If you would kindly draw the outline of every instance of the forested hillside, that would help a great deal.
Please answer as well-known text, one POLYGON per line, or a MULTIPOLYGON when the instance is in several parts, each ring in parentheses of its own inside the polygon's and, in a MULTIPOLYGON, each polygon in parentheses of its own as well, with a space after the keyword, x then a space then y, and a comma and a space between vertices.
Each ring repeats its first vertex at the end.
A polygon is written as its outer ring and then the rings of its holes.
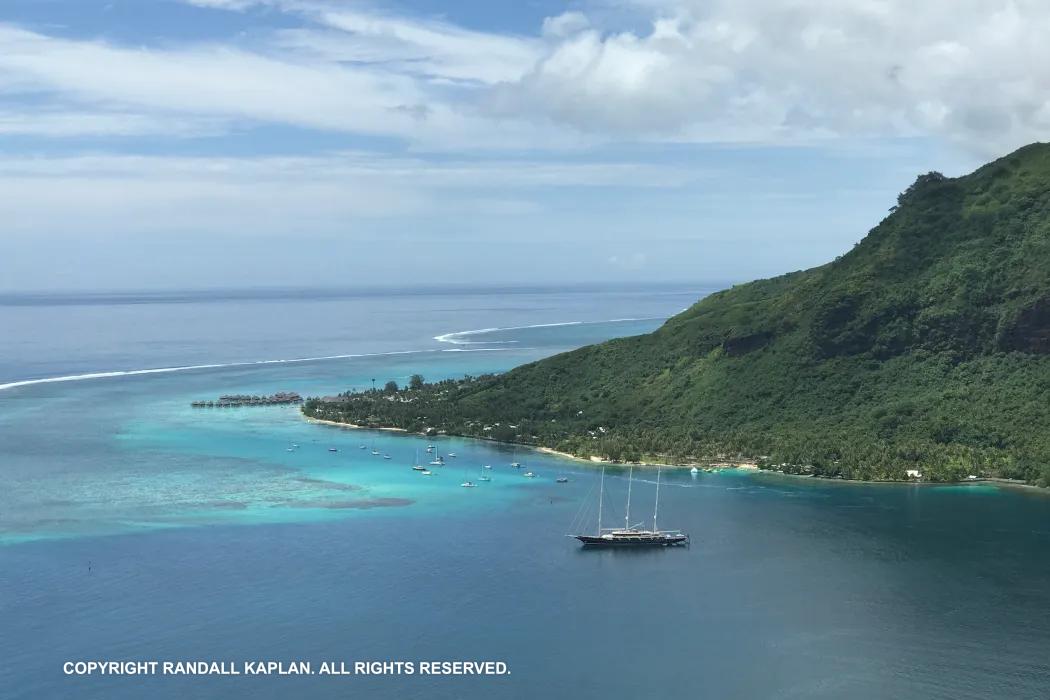
POLYGON ((492 376, 423 386, 381 395, 351 394, 336 402, 308 401, 307 415, 362 424, 436 430, 553 447, 579 455, 625 460, 656 459, 683 461, 754 458, 766 466, 850 478, 898 479, 909 469, 920 469, 927 479, 951 480, 982 473, 1050 483, 1050 146, 1036 143, 956 180, 933 173, 921 176, 900 197, 888 216, 848 253, 825 266, 734 287, 705 298, 652 333, 586 347, 492 376))

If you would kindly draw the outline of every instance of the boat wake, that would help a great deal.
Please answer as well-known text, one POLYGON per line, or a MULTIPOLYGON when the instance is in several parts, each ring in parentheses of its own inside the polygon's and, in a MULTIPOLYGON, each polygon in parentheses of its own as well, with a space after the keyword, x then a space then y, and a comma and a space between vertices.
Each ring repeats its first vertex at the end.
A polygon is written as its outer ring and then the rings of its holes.
POLYGON ((665 319, 661 316, 654 317, 622 318, 593 321, 572 321, 505 327, 497 327, 450 332, 436 336, 433 339, 439 342, 461 345, 518 344, 519 340, 472 340, 466 338, 498 332, 571 326, 581 326, 659 320, 665 319))

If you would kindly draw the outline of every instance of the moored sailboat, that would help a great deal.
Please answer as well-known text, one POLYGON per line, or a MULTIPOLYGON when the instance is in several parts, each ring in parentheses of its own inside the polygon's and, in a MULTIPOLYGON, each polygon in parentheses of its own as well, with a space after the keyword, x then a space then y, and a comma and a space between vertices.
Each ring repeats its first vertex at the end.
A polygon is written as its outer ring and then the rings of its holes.
POLYGON ((671 546, 689 543, 689 536, 679 530, 658 530, 657 520, 659 501, 660 469, 657 473, 657 484, 652 529, 648 530, 636 525, 632 526, 630 522, 630 503, 633 480, 633 466, 629 474, 625 523, 623 528, 603 528, 601 522, 604 491, 604 482, 605 470, 603 466, 599 494, 598 525, 596 534, 592 535, 578 534, 573 536, 587 547, 622 547, 671 546))

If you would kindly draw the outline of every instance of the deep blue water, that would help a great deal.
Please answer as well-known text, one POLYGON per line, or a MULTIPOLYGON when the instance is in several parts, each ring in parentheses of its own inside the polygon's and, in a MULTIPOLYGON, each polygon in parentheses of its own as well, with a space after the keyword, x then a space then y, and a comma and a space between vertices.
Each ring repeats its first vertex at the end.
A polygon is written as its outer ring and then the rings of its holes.
MULTIPOLYGON (((291 407, 194 411, 188 402, 229 392, 322 394, 421 373, 430 378, 499 370, 583 343, 649 330, 709 290, 695 289, 459 290, 442 292, 129 297, 0 299, 0 370, 0 384, 93 373, 347 355, 339 359, 220 367, 23 385, 0 390, 0 698, 432 697, 437 698, 1046 698, 1050 678, 1050 497, 980 485, 952 487, 842 484, 730 471, 714 474, 662 473, 661 524, 691 532, 690 549, 643 552, 583 551, 564 535, 575 527, 595 527, 596 468, 490 443, 444 438, 434 443, 459 455, 428 480, 409 469, 424 441, 416 437, 308 424, 291 407), (225 660, 502 660, 512 672, 506 677, 67 677, 62 662, 88 659, 225 660), (483 464, 492 464, 492 482, 462 490, 483 464), (539 475, 527 480, 508 464, 517 459, 539 475), (372 446, 392 459, 370 456, 372 446)), ((654 473, 635 469, 632 521, 651 516, 654 473)), ((608 523, 624 516, 625 472, 609 469, 605 503, 608 523)))

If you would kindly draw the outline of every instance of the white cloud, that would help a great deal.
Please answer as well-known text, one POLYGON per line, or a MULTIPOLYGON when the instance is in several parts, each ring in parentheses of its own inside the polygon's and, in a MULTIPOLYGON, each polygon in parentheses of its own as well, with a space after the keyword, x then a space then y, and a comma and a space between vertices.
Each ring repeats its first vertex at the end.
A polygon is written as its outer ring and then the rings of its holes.
POLYGON ((403 71, 404 55, 392 62, 377 54, 372 62, 346 64, 341 57, 284 51, 272 46, 265 52, 214 44, 199 44, 173 48, 130 48, 101 41, 74 40, 55 37, 0 23, 0 96, 49 98, 49 112, 64 110, 73 114, 89 110, 141 115, 142 121, 173 116, 196 119, 211 134, 219 123, 274 123, 325 131, 396 137, 431 149, 490 148, 575 147, 589 140, 572 131, 553 131, 546 126, 513 117, 492 118, 472 108, 469 94, 427 77, 403 71))
POLYGON ((868 136, 932 134, 995 150, 1048 136, 1050 85, 1050 6, 1034 0, 934 0, 918 4, 901 0, 773 0, 742 2, 733 0, 681 0, 677 2, 638 2, 637 7, 649 17, 647 31, 602 33, 590 28, 563 36, 524 79, 501 87, 498 105, 507 112, 536 111, 578 128, 631 136, 713 141, 746 137, 770 142, 814 135, 868 136))
POLYGON ((573 35, 590 27, 590 21, 582 12, 573 11, 554 16, 545 18, 542 25, 542 36, 552 39, 559 39, 573 35))
POLYGON ((205 119, 184 118, 111 111, 77 111, 63 110, 31 111, 0 110, 0 135, 69 138, 84 136, 100 136, 113 137, 142 136, 189 137, 222 133, 222 125, 205 119))
POLYGON ((56 92, 88 102, 132 106, 230 118, 248 118, 317 128, 377 133, 413 129, 412 118, 394 110, 401 105, 425 102, 424 96, 410 79, 392 74, 297 63, 221 46, 205 46, 174 50, 129 49, 100 42, 65 40, 0 24, 0 70, 21 78, 20 83, 40 92, 56 92))
POLYGON ((518 79, 532 67, 541 54, 540 42, 534 39, 465 30, 444 22, 413 20, 351 10, 347 7, 329 8, 322 6, 309 12, 316 21, 341 33, 347 50, 363 51, 363 58, 395 63, 392 68, 405 73, 456 80, 476 81, 485 84, 518 79))
POLYGON ((541 211, 543 198, 537 192, 572 187, 680 188, 704 174, 627 162, 563 163, 528 160, 447 160, 442 162, 408 157, 382 157, 373 153, 347 152, 311 157, 264 157, 242 158, 92 155, 0 158, 0 220, 5 221, 3 235, 23 235, 123 233, 144 235, 172 232, 189 235, 239 232, 246 234, 346 233, 366 222, 410 220, 415 217, 513 216, 541 211))
POLYGON ((1050 6, 1035 0, 932 0, 919 4, 897 0, 636 0, 628 5, 636 20, 629 31, 604 28, 604 13, 590 6, 547 19, 528 36, 466 29, 448 21, 383 13, 374 6, 324 0, 183 0, 215 10, 245 11, 258 6, 296 18, 300 27, 276 31, 253 44, 130 48, 100 41, 70 40, 0 24, 0 94, 34 93, 71 112, 140 114, 142 121, 173 116, 213 126, 221 121, 289 124, 310 129, 394 137, 426 149, 484 148, 547 149, 612 141, 794 142, 816 138, 933 135, 994 152, 1047 136, 1050 119, 1050 6))

